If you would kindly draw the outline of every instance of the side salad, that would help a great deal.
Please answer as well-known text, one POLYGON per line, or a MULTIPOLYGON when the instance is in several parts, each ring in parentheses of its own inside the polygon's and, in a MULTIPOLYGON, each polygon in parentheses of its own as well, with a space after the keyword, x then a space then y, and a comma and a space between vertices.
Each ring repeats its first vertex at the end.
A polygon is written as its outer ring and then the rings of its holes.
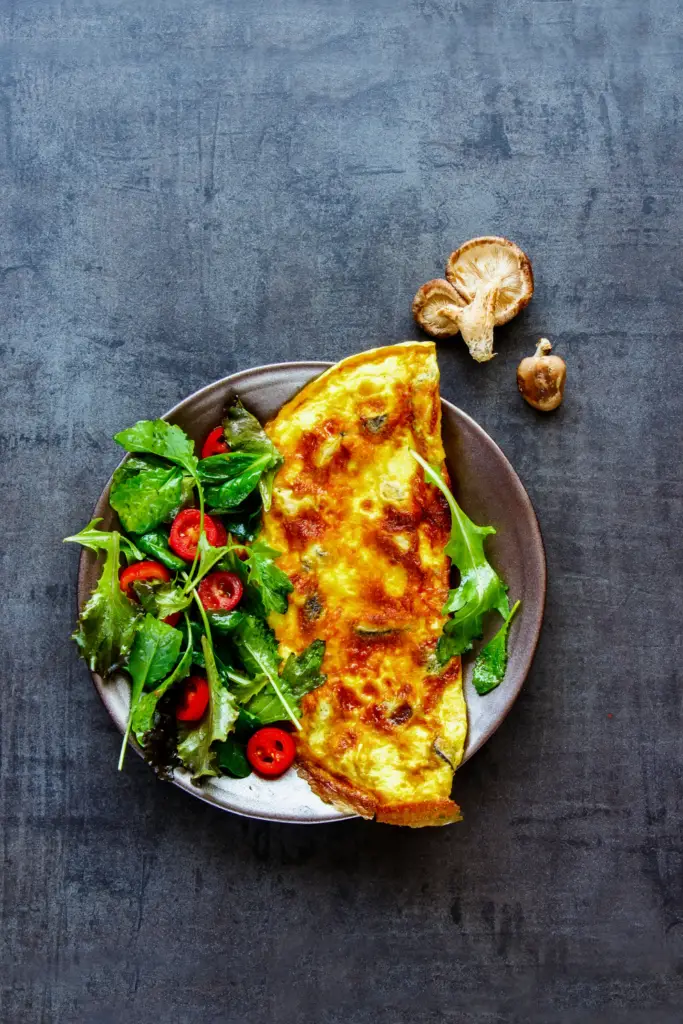
POLYGON ((130 736, 135 737, 145 757, 161 777, 169 777, 177 766, 187 768, 195 782, 221 775, 244 778, 254 769, 268 778, 282 774, 294 760, 295 748, 290 729, 300 729, 301 698, 324 681, 321 668, 326 644, 318 639, 299 655, 290 654, 284 664, 266 617, 271 611, 286 612, 292 583, 276 563, 279 553, 258 539, 263 509, 270 508, 273 478, 283 460, 256 418, 236 398, 228 406, 223 424, 211 430, 197 458, 194 444, 181 428, 162 420, 140 421, 114 438, 132 456, 114 472, 109 501, 119 518, 121 530, 102 531, 96 518, 69 540, 104 555, 100 580, 81 613, 74 638, 90 669, 104 677, 125 670, 131 681, 130 709, 119 761, 121 770, 130 736))
MULTIPOLYGON (((98 584, 83 609, 73 637, 90 669, 105 678, 116 672, 127 672, 131 686, 130 708, 119 760, 121 770, 130 737, 134 736, 144 756, 161 777, 168 778, 178 766, 187 769, 195 782, 222 775, 243 779, 255 770, 263 777, 279 777, 292 763, 296 753, 291 731, 300 729, 301 698, 326 680, 321 670, 326 644, 317 638, 300 655, 290 654, 284 663, 267 617, 271 611, 285 613, 293 583, 276 564, 279 553, 258 539, 263 510, 270 509, 273 479, 283 460, 256 418, 235 398, 228 406, 223 423, 209 432, 198 458, 194 444, 181 428, 162 420, 140 421, 113 439, 132 455, 113 474, 109 500, 119 519, 121 530, 102 530, 95 518, 79 534, 66 538, 104 556, 98 584)), ((502 682, 507 667, 507 633, 520 602, 510 608, 506 587, 484 554, 484 539, 496 530, 475 525, 460 508, 438 471, 412 450, 429 483, 442 491, 451 510, 451 536, 445 550, 460 574, 459 585, 450 591, 442 613, 449 615, 436 649, 434 671, 439 672, 453 657, 467 652, 482 635, 484 615, 495 609, 503 618, 503 626, 476 658, 472 680, 478 693, 488 693, 502 682)))

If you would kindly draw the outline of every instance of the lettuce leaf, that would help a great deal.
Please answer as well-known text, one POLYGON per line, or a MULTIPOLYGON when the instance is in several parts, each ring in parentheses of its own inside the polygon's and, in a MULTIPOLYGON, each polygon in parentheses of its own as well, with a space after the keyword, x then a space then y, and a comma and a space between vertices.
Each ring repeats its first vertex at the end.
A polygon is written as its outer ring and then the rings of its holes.
MULTIPOLYGON (((91 535, 86 546, 97 544, 96 550, 106 550, 106 558, 99 581, 79 617, 79 625, 73 637, 90 669, 104 676, 124 663, 131 649, 143 611, 126 597, 119 584, 120 535, 115 530, 108 534, 106 541, 100 531, 96 542, 91 535)), ((69 540, 79 540, 78 536, 69 540)))
MULTIPOLYGON (((108 552, 112 542, 112 531, 102 531, 97 528, 97 524, 102 521, 101 517, 90 521, 85 528, 77 534, 64 539, 64 543, 78 543, 94 552, 103 551, 108 552)), ((119 534, 120 551, 124 554, 128 562, 132 560, 143 560, 142 550, 131 540, 119 534)))
POLYGON ((233 696, 223 685, 219 676, 212 647, 206 636, 202 636, 201 642, 210 694, 209 706, 203 719, 197 726, 186 731, 178 744, 178 754, 183 764, 192 774, 193 781, 208 776, 215 776, 219 774, 217 752, 211 748, 214 743, 226 739, 238 716, 239 710, 233 696))
POLYGON ((154 728, 154 718, 158 703, 173 684, 189 675, 192 663, 192 643, 191 634, 188 634, 186 647, 173 672, 169 675, 150 692, 142 692, 132 714, 132 730, 141 746, 144 746, 145 736, 154 728))

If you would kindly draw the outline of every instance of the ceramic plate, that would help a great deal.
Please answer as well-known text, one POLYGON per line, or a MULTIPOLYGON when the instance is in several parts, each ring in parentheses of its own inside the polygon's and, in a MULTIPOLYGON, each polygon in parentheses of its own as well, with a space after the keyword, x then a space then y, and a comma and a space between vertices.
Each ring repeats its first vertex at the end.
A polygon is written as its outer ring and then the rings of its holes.
MULTIPOLYGON (((504 683, 489 695, 479 698, 471 683, 472 659, 465 657, 464 670, 469 729, 465 760, 472 756, 500 724, 517 697, 530 666, 540 632, 545 598, 546 572, 544 550, 538 523, 528 495, 511 465, 493 440, 464 412, 442 399, 443 439, 456 497, 474 522, 494 525, 498 533, 487 541, 488 556, 508 583, 511 597, 522 600, 522 607, 512 623, 510 634, 510 658, 504 683)), ((236 374, 201 389, 171 410, 164 418, 180 425, 192 439, 199 441, 220 421, 226 401, 236 393, 263 423, 274 416, 283 404, 331 364, 319 362, 295 362, 261 367, 236 374)), ((277 781, 264 781, 254 775, 242 780, 218 778, 198 788, 184 771, 176 771, 175 784, 203 800, 225 810, 254 818, 301 823, 322 823, 349 817, 321 801, 292 769, 277 781)), ((128 714, 129 687, 122 675, 107 682, 94 673, 94 684, 117 727, 123 732, 128 714)), ((78 589, 79 609, 84 605, 97 580, 99 565, 95 554, 83 549, 79 570, 78 589)), ((109 483, 97 503, 94 515, 103 518, 103 530, 116 526, 116 518, 108 503, 109 483)), ((498 627, 492 621, 490 633, 498 627)))

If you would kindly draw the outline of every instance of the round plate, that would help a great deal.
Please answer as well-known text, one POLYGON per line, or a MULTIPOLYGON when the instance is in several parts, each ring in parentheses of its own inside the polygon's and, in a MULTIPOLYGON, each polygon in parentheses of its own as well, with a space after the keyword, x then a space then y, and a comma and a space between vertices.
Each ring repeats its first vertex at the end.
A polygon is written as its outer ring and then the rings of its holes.
MULTIPOLYGON (((498 533, 487 541, 487 551, 495 567, 502 573, 513 599, 521 599, 523 605, 512 623, 509 640, 510 656, 505 681, 491 693, 481 698, 471 684, 472 658, 464 658, 465 693, 470 721, 465 761, 491 736, 512 706, 526 676, 539 638, 545 598, 546 570, 543 543, 534 510, 520 480, 497 444, 466 414, 442 398, 442 425, 443 441, 457 499, 474 522, 494 525, 498 533)), ((246 370, 205 387, 174 407, 164 418, 180 425, 194 441, 199 441, 220 421, 226 401, 236 393, 261 422, 266 422, 308 382, 332 364, 320 362, 292 362, 246 370)), ((297 823, 321 823, 351 817, 322 802, 292 769, 280 779, 268 782, 254 775, 242 780, 224 778, 210 779, 200 787, 194 785, 186 771, 176 771, 174 783, 195 796, 218 807, 249 817, 297 823)), ((117 727, 123 732, 127 719, 130 689, 124 675, 106 681, 93 673, 94 684, 117 727)), ((78 584, 79 609, 83 607, 98 578, 99 562, 95 554, 84 549, 80 560, 78 584)), ((116 528, 118 522, 108 502, 110 480, 93 513, 103 519, 102 529, 116 528)), ((497 629, 498 623, 492 622, 487 637, 497 629)))

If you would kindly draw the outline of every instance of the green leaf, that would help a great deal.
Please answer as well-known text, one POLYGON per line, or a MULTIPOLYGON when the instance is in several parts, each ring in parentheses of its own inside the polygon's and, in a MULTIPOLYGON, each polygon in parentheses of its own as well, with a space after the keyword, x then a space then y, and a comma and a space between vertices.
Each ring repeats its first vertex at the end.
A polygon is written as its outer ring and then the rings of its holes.
MULTIPOLYGON (((168 541, 168 532, 161 529, 156 529, 133 538, 135 544, 139 550, 157 560, 167 568, 175 572, 187 570, 187 562, 173 553, 170 549, 168 541)), ((142 553, 138 557, 143 558, 142 553)))
POLYGON ((474 664, 472 681, 475 688, 480 695, 484 695, 497 687, 504 679, 508 661, 508 654, 507 643, 510 624, 520 605, 518 600, 513 606, 503 624, 497 633, 480 652, 474 664))
POLYGON ((164 678, 173 668, 177 660, 183 636, 180 631, 158 620, 147 613, 135 636, 128 665, 128 670, 132 679, 130 704, 127 725, 122 743, 118 767, 119 772, 122 768, 133 719, 139 700, 145 687, 150 687, 164 678))
MULTIPOLYGON (((119 565, 120 535, 114 530, 108 536, 107 544, 94 549, 104 549, 107 553, 100 579, 79 617, 79 625, 73 637, 90 669, 104 676, 124 662, 130 651, 142 611, 128 599, 122 591, 119 582, 119 565)), ((88 546, 95 542, 90 538, 88 546)))
POLYGON ((242 621, 244 617, 244 612, 237 610, 231 611, 223 611, 207 612, 209 622, 213 631, 223 635, 231 635, 242 621))
POLYGON ((320 671, 325 651, 325 642, 318 639, 299 655, 290 654, 279 679, 277 689, 269 676, 269 683, 249 702, 248 710, 259 718, 263 725, 283 720, 283 708, 292 710, 298 719, 301 715, 300 701, 303 696, 325 682, 325 677, 320 671))
POLYGON ((249 573, 249 583, 258 588, 263 605, 264 613, 267 614, 272 611, 283 613, 287 612, 288 600, 288 594, 293 590, 293 586, 287 575, 273 561, 281 554, 264 543, 258 541, 249 548, 249 553, 246 563, 249 573))
POLYGON ((225 773, 234 778, 246 778, 251 774, 252 770, 246 756, 246 744, 230 734, 225 741, 216 743, 216 751, 219 768, 225 773))
POLYGON ((238 708, 232 695, 222 684, 216 664, 213 650, 210 641, 203 635, 201 642, 210 694, 209 706, 205 715, 199 725, 187 731, 178 745, 178 754, 186 768, 192 773, 193 780, 208 776, 216 776, 219 772, 216 753, 211 746, 218 741, 225 741, 238 716, 238 708))
POLYGON ((163 420, 146 420, 137 422, 134 426, 115 434, 114 440, 126 450, 132 452, 154 454, 185 468, 192 476, 196 477, 198 461, 194 453, 194 444, 180 427, 170 424, 163 420))
POLYGON ((488 561, 484 552, 484 538, 496 532, 492 526, 480 527, 473 523, 460 508, 439 473, 412 449, 411 454, 423 468, 426 480, 439 488, 446 498, 451 511, 451 535, 444 551, 460 571, 461 579, 459 586, 449 592, 442 614, 453 614, 445 625, 437 646, 437 660, 442 667, 454 656, 470 650, 475 640, 483 635, 483 616, 490 610, 497 610, 504 618, 509 613, 509 605, 505 585, 488 561))
POLYGON ((281 676, 282 683, 297 700, 324 683, 326 677, 321 671, 326 645, 322 639, 316 639, 298 656, 291 653, 285 663, 281 676))
MULTIPOLYGON (((247 671, 256 679, 264 675, 270 684, 261 691, 271 690, 280 705, 279 721, 287 717, 299 728, 297 709, 293 700, 284 693, 280 684, 279 672, 280 658, 276 639, 272 631, 263 619, 245 614, 233 632, 232 640, 247 671)), ((260 716, 260 711, 250 705, 249 710, 260 716)), ((257 694, 256 700, 261 699, 261 694, 257 694)))
MULTIPOLYGON (((98 530, 96 524, 100 523, 102 518, 94 518, 86 527, 77 534, 64 539, 65 543, 78 543, 92 551, 109 551, 112 543, 113 532, 98 530)), ((143 560, 142 550, 131 540, 119 534, 120 544, 120 549, 128 561, 135 560, 143 560)))
POLYGON ((203 483, 216 484, 227 482, 237 479, 253 467, 255 463, 265 457, 269 462, 270 456, 257 453, 239 452, 229 452, 208 457, 199 461, 198 466, 198 476, 203 483))
MULTIPOLYGON (((239 474, 217 486, 206 486, 205 493, 207 504, 213 511, 219 514, 233 510, 245 500, 254 490, 258 485, 264 472, 272 465, 272 457, 268 454, 258 456, 236 455, 232 457, 248 464, 246 468, 239 474)), ((231 456, 216 456, 227 460, 231 456)))
POLYGON ((130 532, 143 534, 153 529, 163 522, 173 519, 181 507, 191 499, 193 488, 193 479, 185 475, 178 466, 165 464, 155 459, 130 458, 114 472, 109 499, 111 507, 118 513, 123 528, 130 532))
POLYGON ((284 461, 279 453, 256 418, 246 410, 238 398, 235 398, 226 410, 226 414, 223 425, 225 438, 233 451, 245 452, 260 455, 269 455, 270 461, 259 483, 264 510, 268 511, 271 505, 272 485, 275 474, 284 461))
POLYGON ((186 594, 183 589, 178 587, 171 583, 166 583, 159 580, 147 580, 133 582, 133 588, 145 610, 159 619, 164 619, 188 607, 192 600, 191 595, 186 594))
POLYGON ((222 513, 223 522, 228 532, 238 541, 242 543, 252 543, 259 534, 262 523, 262 503, 259 491, 254 491, 246 500, 232 510, 222 513))
POLYGON ((163 679, 175 666, 182 642, 182 634, 179 630, 160 621, 147 613, 137 633, 133 644, 128 667, 133 683, 133 695, 141 693, 144 688, 149 688, 163 679))
MULTIPOLYGON (((203 531, 198 541, 199 563, 194 577, 191 582, 191 587, 196 587, 200 580, 211 571, 216 564, 234 552, 235 545, 219 546, 211 546, 205 534, 203 531)), ((190 589, 187 585, 185 589, 190 589)))
POLYGON ((144 746, 144 738, 152 729, 154 725, 154 717, 158 702, 173 684, 189 675, 192 663, 192 649, 191 638, 188 634, 187 647, 172 673, 150 692, 143 692, 140 696, 132 715, 132 730, 141 746, 144 746))
POLYGON ((257 730, 262 727, 263 724, 257 716, 251 713, 245 708, 241 706, 235 725, 235 735, 238 739, 246 741, 257 730))

